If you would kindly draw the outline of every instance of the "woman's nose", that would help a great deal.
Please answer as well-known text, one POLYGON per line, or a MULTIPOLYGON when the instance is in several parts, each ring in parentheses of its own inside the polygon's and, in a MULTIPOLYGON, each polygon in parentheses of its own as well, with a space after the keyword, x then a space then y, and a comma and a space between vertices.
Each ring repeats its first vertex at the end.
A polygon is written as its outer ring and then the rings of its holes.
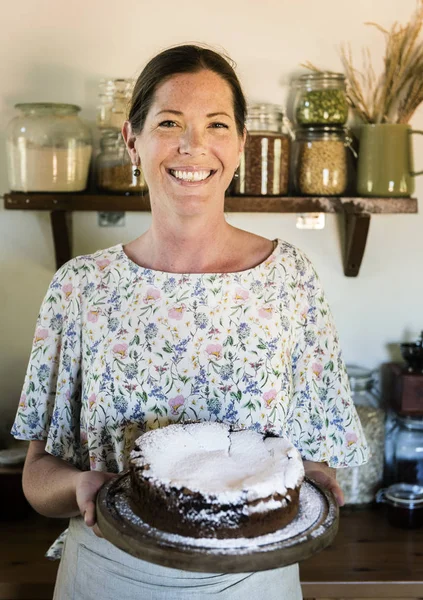
POLYGON ((180 139, 180 153, 185 154, 196 155, 205 153, 205 140, 204 133, 198 128, 191 127, 187 127, 183 132, 180 139))

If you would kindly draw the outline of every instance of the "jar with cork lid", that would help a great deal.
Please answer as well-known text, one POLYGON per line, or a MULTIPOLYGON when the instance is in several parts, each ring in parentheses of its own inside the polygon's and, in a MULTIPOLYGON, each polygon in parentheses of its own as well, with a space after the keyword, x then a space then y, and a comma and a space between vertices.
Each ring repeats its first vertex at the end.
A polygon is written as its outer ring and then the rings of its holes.
POLYGON ((241 156, 240 163, 233 185, 233 193, 240 195, 272 195, 279 196, 288 194, 290 153, 291 149, 291 137, 287 120, 281 107, 273 104, 254 104, 249 106, 246 122, 247 138, 244 150, 241 156))

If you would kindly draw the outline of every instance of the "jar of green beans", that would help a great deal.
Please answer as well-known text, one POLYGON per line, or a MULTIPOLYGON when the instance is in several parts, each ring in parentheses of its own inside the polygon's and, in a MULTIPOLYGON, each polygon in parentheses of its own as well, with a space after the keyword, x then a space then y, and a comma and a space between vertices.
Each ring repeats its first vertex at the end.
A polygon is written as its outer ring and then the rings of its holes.
POLYGON ((348 105, 346 95, 345 77, 342 73, 324 72, 313 72, 302 76, 292 81, 292 85, 296 91, 294 103, 294 111, 296 120, 299 126, 303 127, 324 125, 333 126, 342 126, 347 122, 348 116, 348 105))

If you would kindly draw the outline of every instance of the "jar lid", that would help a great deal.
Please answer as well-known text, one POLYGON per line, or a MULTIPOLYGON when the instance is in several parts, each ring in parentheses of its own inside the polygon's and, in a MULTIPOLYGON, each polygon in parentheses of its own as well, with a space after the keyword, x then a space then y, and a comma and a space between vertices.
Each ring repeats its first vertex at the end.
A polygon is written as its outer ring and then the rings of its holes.
POLYGON ((310 81, 315 81, 328 80, 335 81, 344 82, 346 78, 344 74, 335 72, 327 71, 313 71, 313 72, 301 75, 294 79, 293 82, 297 82, 302 83, 310 81))
POLYGON ((120 130, 112 129, 104 129, 100 138, 100 144, 101 148, 105 148, 126 149, 126 145, 123 137, 120 130))
POLYGON ((423 430, 423 416, 414 416, 396 415, 396 418, 404 427, 408 429, 423 430))
POLYGON ((296 139, 304 139, 324 137, 326 136, 329 137, 337 137, 340 139, 349 138, 349 129, 345 127, 329 126, 313 126, 311 127, 304 127, 296 128, 294 133, 296 139))
POLYGON ((73 112, 78 112, 82 109, 78 105, 63 103, 33 102, 35 103, 21 103, 15 104, 15 108, 22 111, 27 112, 48 110, 49 111, 66 113, 73 112))
POLYGON ((399 483, 389 486, 385 491, 385 498, 392 503, 402 506, 411 508, 412 507, 423 506, 423 486, 405 483, 399 483))
POLYGON ((372 371, 368 369, 355 365, 346 365, 346 368, 350 384, 351 390, 354 391, 359 391, 370 388, 373 382, 373 378, 372 371))
POLYGON ((276 104, 268 103, 255 103, 247 106, 247 117, 251 117, 256 118, 262 115, 266 116, 270 114, 274 115, 278 115, 282 118, 284 114, 284 110, 283 110, 282 106, 276 104))
POLYGON ((103 79, 99 81, 100 94, 101 93, 107 96, 113 95, 120 96, 120 95, 128 99, 131 96, 135 82, 133 79, 118 78, 116 79, 103 79))

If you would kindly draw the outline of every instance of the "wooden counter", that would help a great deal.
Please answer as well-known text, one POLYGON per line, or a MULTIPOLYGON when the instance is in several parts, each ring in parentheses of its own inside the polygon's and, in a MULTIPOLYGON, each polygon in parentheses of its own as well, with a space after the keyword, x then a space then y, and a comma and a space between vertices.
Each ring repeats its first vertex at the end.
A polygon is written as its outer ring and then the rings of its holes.
POLYGON ((387 521, 384 508, 380 506, 375 508, 358 510, 342 509, 339 532, 332 546, 301 564, 300 569, 304 598, 355 598, 393 598, 400 599, 423 598, 423 529, 411 530, 404 530, 392 527, 387 521))
MULTIPOLYGON (((358 510, 342 509, 339 532, 333 545, 314 557, 301 564, 301 575, 304 597, 308 599, 372 598, 423 599, 423 529, 409 531, 393 528, 387 522, 382 508, 358 510)), ((30 599, 39 600, 51 600, 58 562, 47 561, 43 556, 45 550, 66 525, 66 521, 47 519, 31 513, 30 518, 17 522, 0 522, 0 600, 30 599)), ((281 593, 281 600, 286 600, 281 593)))

